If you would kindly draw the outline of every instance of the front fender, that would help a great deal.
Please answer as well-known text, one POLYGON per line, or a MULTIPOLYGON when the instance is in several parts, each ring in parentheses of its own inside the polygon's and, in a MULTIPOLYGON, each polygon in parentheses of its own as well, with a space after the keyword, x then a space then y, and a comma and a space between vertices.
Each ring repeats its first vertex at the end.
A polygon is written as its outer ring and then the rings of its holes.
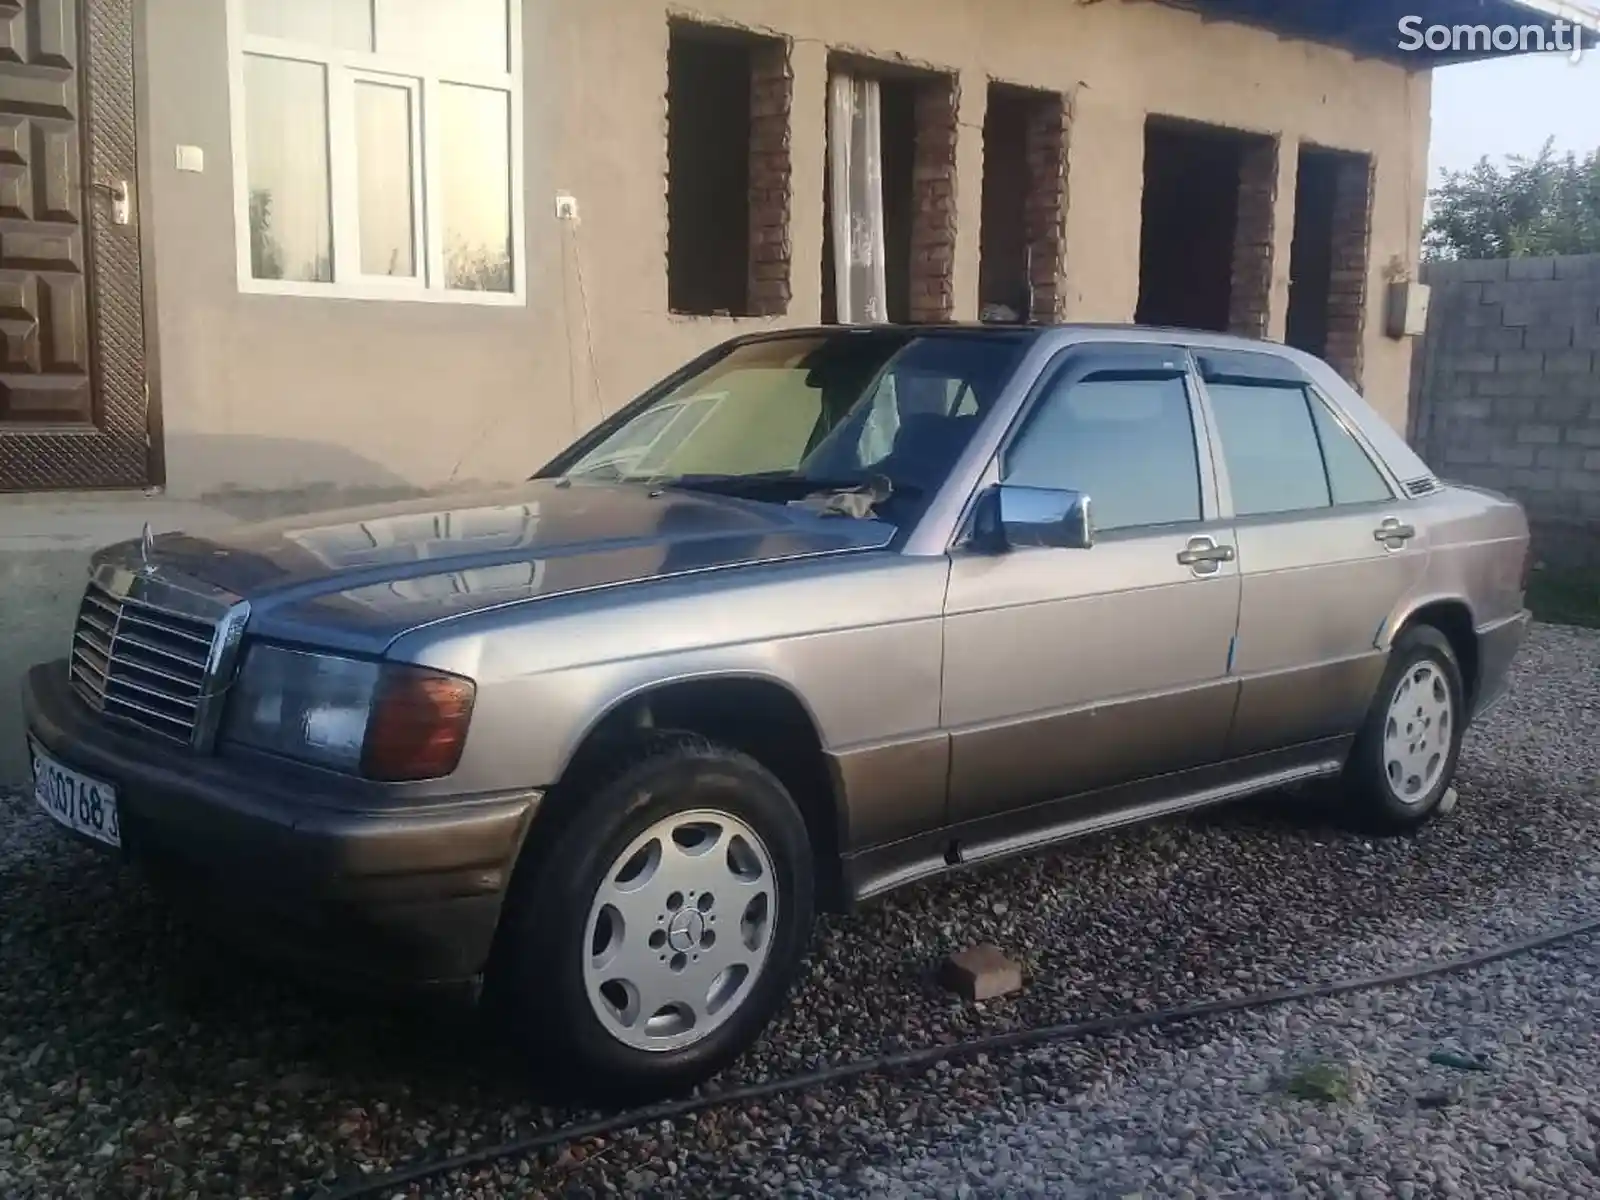
POLYGON ((782 688, 800 703, 825 751, 843 753, 859 747, 898 742, 938 730, 942 663, 942 605, 948 561, 884 555, 774 569, 737 587, 710 588, 681 581, 655 589, 649 604, 618 594, 545 601, 530 620, 481 617, 419 633, 392 648, 393 657, 472 677, 479 685, 472 726, 457 774, 459 785, 481 789, 551 786, 560 779, 585 737, 610 713, 648 689, 689 681, 721 678, 762 681, 782 688))
POLYGON ((685 666, 675 672, 624 672, 609 678, 601 689, 591 693, 591 700, 582 712, 563 724, 567 731, 556 773, 549 782, 551 786, 564 778, 581 748, 601 727, 631 704, 672 687, 683 684, 725 682, 755 682, 781 689, 804 713, 825 754, 829 749, 815 713, 793 681, 769 670, 735 667, 685 666))

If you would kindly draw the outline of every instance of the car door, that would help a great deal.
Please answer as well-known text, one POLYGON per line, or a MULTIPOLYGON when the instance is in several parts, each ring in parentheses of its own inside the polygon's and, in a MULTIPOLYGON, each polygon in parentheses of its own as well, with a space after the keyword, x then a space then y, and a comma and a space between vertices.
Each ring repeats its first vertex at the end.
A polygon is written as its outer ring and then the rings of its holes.
POLYGON ((1075 346, 1053 362, 991 469, 990 482, 1076 490, 1089 495, 1097 542, 1087 550, 1018 546, 995 555, 959 545, 954 551, 946 606, 942 720, 951 740, 949 819, 958 824, 1068 798, 1061 820, 1087 819, 1122 802, 1106 788, 1211 762, 1223 752, 1236 695, 1227 664, 1238 613, 1239 581, 1229 525, 1218 516, 1210 446, 1185 350, 1133 343, 1075 346))
POLYGON ((1312 754, 1324 741, 1349 735, 1360 725, 1385 664, 1381 635, 1404 595, 1420 583, 1426 556, 1424 532, 1415 527, 1416 508, 1398 492, 1345 418, 1294 362, 1269 352, 1200 353, 1197 360, 1220 454, 1219 483, 1225 510, 1234 514, 1242 592, 1239 631, 1233 666, 1240 683, 1239 704, 1227 747, 1230 758, 1303 745, 1312 754))

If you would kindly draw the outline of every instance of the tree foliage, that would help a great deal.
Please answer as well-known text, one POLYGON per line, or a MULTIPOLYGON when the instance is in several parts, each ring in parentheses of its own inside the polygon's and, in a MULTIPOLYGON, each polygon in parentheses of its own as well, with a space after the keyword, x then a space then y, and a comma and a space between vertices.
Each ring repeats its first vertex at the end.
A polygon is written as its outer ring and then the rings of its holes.
POLYGON ((1424 255, 1433 259, 1483 259, 1600 253, 1600 149, 1581 157, 1570 152, 1557 156, 1551 139, 1536 156, 1508 156, 1501 167, 1484 158, 1470 170, 1445 172, 1442 182, 1430 195, 1430 210, 1424 233, 1424 255))

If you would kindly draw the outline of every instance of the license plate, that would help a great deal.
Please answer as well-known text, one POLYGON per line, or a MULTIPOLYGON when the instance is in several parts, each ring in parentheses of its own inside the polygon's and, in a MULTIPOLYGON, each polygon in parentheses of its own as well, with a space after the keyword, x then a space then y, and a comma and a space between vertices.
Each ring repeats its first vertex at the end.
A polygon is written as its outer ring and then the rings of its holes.
POLYGON ((57 821, 68 828, 111 846, 120 848, 121 842, 116 789, 112 784, 90 777, 61 765, 30 738, 35 799, 42 808, 57 821))

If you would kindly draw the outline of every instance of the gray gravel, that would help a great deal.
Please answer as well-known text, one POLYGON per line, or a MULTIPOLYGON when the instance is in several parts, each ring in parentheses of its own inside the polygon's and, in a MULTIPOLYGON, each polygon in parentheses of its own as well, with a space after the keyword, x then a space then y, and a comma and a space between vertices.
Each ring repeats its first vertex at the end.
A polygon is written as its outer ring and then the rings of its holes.
MULTIPOLYGON (((1088 1086, 1063 1103, 1032 1106, 1022 1119, 993 1121, 922 1149, 873 1173, 874 1191, 888 1197, 981 1194, 1120 1197, 1129 1195, 1414 1196, 1591 1195, 1600 1190, 1595 1138, 1600 1128, 1600 1036, 1594 987, 1600 978, 1600 946, 1592 942, 1428 984, 1289 1008, 1234 1023, 1192 1047, 1172 1048, 1140 1038, 1130 1061, 1097 1071, 1088 1086), (1488 1065, 1482 1073, 1430 1062, 1441 1051, 1488 1065), (1298 1094, 1309 1082, 1322 1085, 1311 1098, 1298 1094)), ((1064 1057, 1053 1052, 1029 1057, 1033 1071, 1055 1071, 1064 1057)))
MULTIPOLYGON (((1580 946, 1433 984, 1160 1035, 1095 1040, 822 1090, 448 1177, 401 1195, 766 1194, 1025 1194, 1031 1181, 1055 1194, 1254 1194, 1399 1192, 1405 1170, 1425 1196, 1454 1178, 1466 1194, 1593 1192, 1588 1120, 1600 1120, 1592 949, 1580 946), (1494 1071, 1463 1076, 1443 1109, 1417 1110, 1416 1095, 1444 1085, 1416 1060, 1452 1044, 1494 1052, 1494 1071), (1355 1074, 1356 1097, 1325 1106, 1286 1097, 1284 1083, 1317 1058, 1355 1074)), ((1517 669, 1512 697, 1472 736, 1463 762, 1460 809, 1414 838, 1371 842, 1343 831, 1324 797, 1283 798, 1095 839, 998 869, 911 889, 824 929, 792 1009, 724 1083, 748 1082, 916 1044, 1354 973, 1503 940, 1600 913, 1600 634, 1539 626, 1517 669), (991 939, 1025 962, 1030 984, 1018 998, 967 1009, 937 991, 930 972, 945 952, 991 939)), ((534 1131, 583 1114, 534 1104, 465 1028, 291 986, 179 926, 103 858, 53 835, 44 817, 13 797, 0 808, 0 1196, 277 1196, 534 1131)))

